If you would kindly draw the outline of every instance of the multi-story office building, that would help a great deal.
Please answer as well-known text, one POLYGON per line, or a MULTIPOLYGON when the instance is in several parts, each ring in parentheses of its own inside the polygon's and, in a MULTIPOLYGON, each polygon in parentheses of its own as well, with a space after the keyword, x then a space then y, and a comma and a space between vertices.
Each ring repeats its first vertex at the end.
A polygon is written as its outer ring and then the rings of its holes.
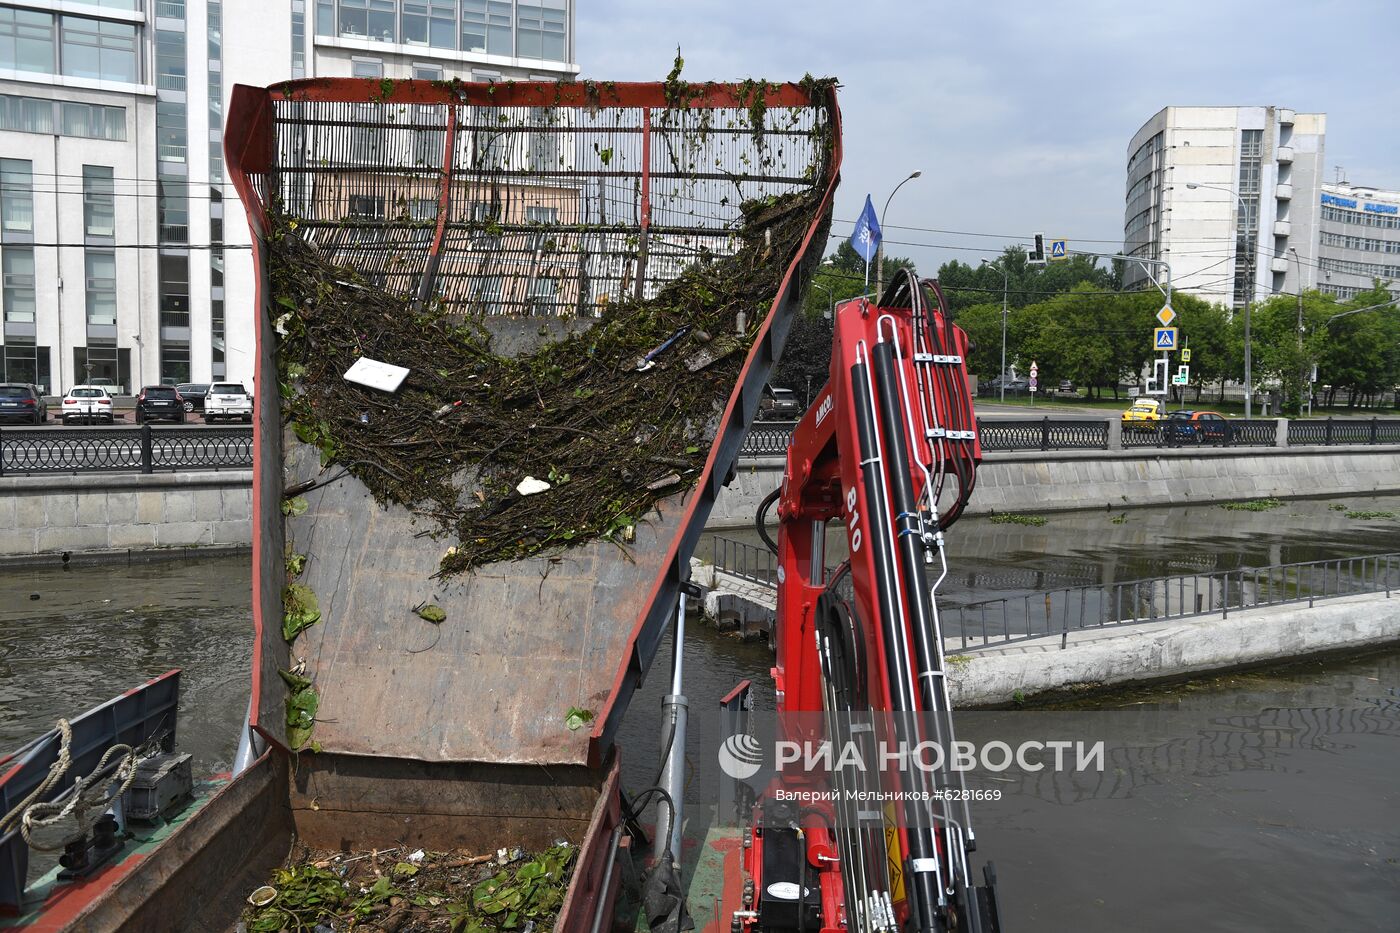
MULTIPOLYGON (((1174 287, 1211 300, 1241 305, 1247 295, 1253 298, 1316 287, 1320 205, 1318 195, 1324 156, 1325 114, 1303 114, 1277 107, 1166 107, 1149 120, 1134 136, 1128 148, 1124 251, 1130 255, 1169 262, 1174 287)), ((1146 273, 1131 262, 1125 269, 1125 287, 1141 285, 1146 273)))
POLYGON ((29 0, 0 4, 0 270, 3 274, 0 381, 38 382, 53 393, 82 380, 107 379, 129 390, 144 384, 231 379, 252 383, 253 284, 247 223, 223 169, 223 108, 235 83, 265 85, 288 78, 326 76, 483 80, 574 77, 573 0, 29 0))
POLYGON ((1340 183, 1322 185, 1319 197, 1321 213, 1318 253, 1318 289, 1345 299, 1372 288, 1377 280, 1400 298, 1400 192, 1340 183))

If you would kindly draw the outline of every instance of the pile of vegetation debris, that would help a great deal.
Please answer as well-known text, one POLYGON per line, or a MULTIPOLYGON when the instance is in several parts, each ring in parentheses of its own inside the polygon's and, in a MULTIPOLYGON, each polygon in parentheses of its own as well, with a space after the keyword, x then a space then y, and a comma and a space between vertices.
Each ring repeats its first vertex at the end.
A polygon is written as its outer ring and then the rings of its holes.
POLYGON ((562 841, 539 854, 527 854, 518 849, 478 856, 393 849, 363 853, 324 852, 298 847, 267 885, 250 893, 242 925, 250 933, 373 931, 377 933, 488 933, 492 931, 551 931, 567 890, 577 849, 562 841))
POLYGON ((744 203, 733 255, 702 257, 651 298, 615 301, 592 326, 521 356, 497 354, 485 326, 436 301, 421 303, 378 287, 355 270, 331 264, 287 217, 275 218, 268 246, 283 409, 298 439, 320 448, 323 466, 341 468, 361 480, 380 503, 397 503, 435 523, 434 535, 450 540, 439 574, 460 573, 493 561, 521 559, 603 537, 628 538, 633 525, 659 500, 695 483, 748 350, 821 203, 821 191, 809 191, 744 203), (410 370, 394 394, 363 387, 343 377, 362 356, 410 370))

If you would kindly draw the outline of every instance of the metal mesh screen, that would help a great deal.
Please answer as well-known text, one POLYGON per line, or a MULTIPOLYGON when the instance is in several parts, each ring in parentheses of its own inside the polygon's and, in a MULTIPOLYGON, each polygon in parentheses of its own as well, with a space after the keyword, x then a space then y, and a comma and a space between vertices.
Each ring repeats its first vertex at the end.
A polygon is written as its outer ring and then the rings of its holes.
POLYGON ((460 86, 447 95, 438 83, 401 82, 385 100, 373 100, 376 83, 336 81, 335 88, 359 86, 367 101, 292 90, 272 96, 271 165, 251 179, 265 206, 330 258, 389 292, 422 298, 438 297, 453 311, 468 315, 595 317, 624 295, 648 299, 694 261, 734 253, 742 203, 825 185, 830 151, 832 114, 825 100, 812 103, 793 85, 709 86, 678 95, 659 85, 635 87, 617 100, 647 100, 646 87, 659 106, 601 102, 607 95, 566 84, 460 86), (496 97, 550 102, 545 107, 495 103, 496 97))

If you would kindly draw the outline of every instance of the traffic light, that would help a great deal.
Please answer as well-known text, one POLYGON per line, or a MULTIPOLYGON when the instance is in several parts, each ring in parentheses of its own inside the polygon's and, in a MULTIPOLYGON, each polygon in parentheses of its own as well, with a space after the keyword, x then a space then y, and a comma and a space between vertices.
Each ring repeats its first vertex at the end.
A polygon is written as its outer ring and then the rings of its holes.
POLYGON ((1037 265, 1045 264, 1046 262, 1044 251, 1044 233, 1034 233, 1034 248, 1028 255, 1028 264, 1037 265))

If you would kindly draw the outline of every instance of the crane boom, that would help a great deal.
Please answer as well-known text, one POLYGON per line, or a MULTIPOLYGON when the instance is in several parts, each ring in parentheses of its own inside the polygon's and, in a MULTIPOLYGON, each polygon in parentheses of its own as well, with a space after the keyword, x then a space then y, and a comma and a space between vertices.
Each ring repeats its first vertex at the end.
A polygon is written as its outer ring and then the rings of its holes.
MULTIPOLYGON (((952 323, 937 284, 904 269, 877 303, 861 297, 836 306, 830 379, 794 432, 778 502, 777 705, 784 737, 826 740, 829 748, 873 751, 874 742, 936 743, 946 752, 952 749, 953 731, 936 595, 947 570, 943 533, 963 511, 974 485, 980 450, 967 374, 967 336, 952 323), (832 573, 824 562, 826 524, 844 523, 850 557, 832 573)), ((784 845, 786 826, 799 838, 795 911, 761 893, 751 909, 734 914, 734 930, 823 929, 997 932, 994 872, 988 866, 983 884, 974 882, 970 859, 975 843, 962 773, 949 767, 950 755, 938 754, 931 768, 867 769, 871 755, 841 756, 823 777, 832 785, 817 805, 794 809, 770 789, 754 806, 756 828, 746 867, 757 891, 767 892, 785 868, 771 849, 784 845)))

